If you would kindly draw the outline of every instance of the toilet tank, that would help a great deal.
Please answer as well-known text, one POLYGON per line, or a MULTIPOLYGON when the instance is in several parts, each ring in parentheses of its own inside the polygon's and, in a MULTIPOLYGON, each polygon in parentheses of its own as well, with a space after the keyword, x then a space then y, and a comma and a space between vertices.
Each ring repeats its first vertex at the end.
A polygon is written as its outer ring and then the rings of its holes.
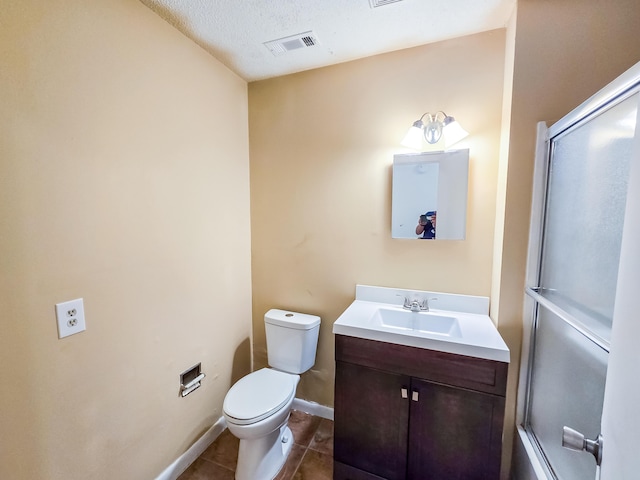
POLYGON ((271 309, 264 315, 267 345, 268 361, 270 367, 290 373, 300 374, 308 370, 314 365, 315 361, 320 322, 320 317, 306 314, 275 309, 271 309))

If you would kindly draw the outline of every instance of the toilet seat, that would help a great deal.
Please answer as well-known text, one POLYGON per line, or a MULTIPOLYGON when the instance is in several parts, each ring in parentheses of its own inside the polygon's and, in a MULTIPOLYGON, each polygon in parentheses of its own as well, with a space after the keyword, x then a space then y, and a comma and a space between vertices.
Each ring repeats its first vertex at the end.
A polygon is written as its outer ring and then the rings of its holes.
POLYGON ((263 368, 244 377, 234 384, 225 397, 223 405, 223 410, 228 421, 238 425, 246 425, 258 422, 272 415, 286 405, 295 393, 298 376, 266 368, 263 368))

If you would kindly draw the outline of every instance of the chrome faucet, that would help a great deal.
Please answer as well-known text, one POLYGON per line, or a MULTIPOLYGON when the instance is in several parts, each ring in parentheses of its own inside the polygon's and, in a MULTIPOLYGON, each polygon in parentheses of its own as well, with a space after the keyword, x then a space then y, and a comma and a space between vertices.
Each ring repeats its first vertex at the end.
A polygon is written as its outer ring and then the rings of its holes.
POLYGON ((410 305, 410 310, 413 312, 418 312, 421 310, 421 306, 419 302, 417 300, 413 300, 410 305))
POLYGON ((403 308, 412 311, 412 312, 429 311, 429 306, 427 297, 421 300, 416 299, 410 300, 408 297, 398 294, 398 296, 404 296, 403 308))

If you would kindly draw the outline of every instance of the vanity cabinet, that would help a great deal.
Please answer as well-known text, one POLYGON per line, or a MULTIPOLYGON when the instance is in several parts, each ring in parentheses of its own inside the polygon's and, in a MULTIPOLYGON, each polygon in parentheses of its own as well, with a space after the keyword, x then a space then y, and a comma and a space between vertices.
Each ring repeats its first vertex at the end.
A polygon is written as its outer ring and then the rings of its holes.
POLYGON ((403 480, 495 480, 499 478, 507 373, 507 363, 340 335, 336 335, 336 367, 334 421, 334 480, 403 480))

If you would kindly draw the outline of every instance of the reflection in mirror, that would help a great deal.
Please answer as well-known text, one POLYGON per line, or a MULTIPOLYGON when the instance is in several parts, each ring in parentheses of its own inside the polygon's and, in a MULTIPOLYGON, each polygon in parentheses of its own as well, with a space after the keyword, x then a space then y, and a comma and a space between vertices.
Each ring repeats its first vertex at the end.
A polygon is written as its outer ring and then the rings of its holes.
POLYGON ((414 154, 394 154, 392 202, 392 238, 420 239, 458 240, 465 239, 469 149, 441 152, 433 152, 414 154))

